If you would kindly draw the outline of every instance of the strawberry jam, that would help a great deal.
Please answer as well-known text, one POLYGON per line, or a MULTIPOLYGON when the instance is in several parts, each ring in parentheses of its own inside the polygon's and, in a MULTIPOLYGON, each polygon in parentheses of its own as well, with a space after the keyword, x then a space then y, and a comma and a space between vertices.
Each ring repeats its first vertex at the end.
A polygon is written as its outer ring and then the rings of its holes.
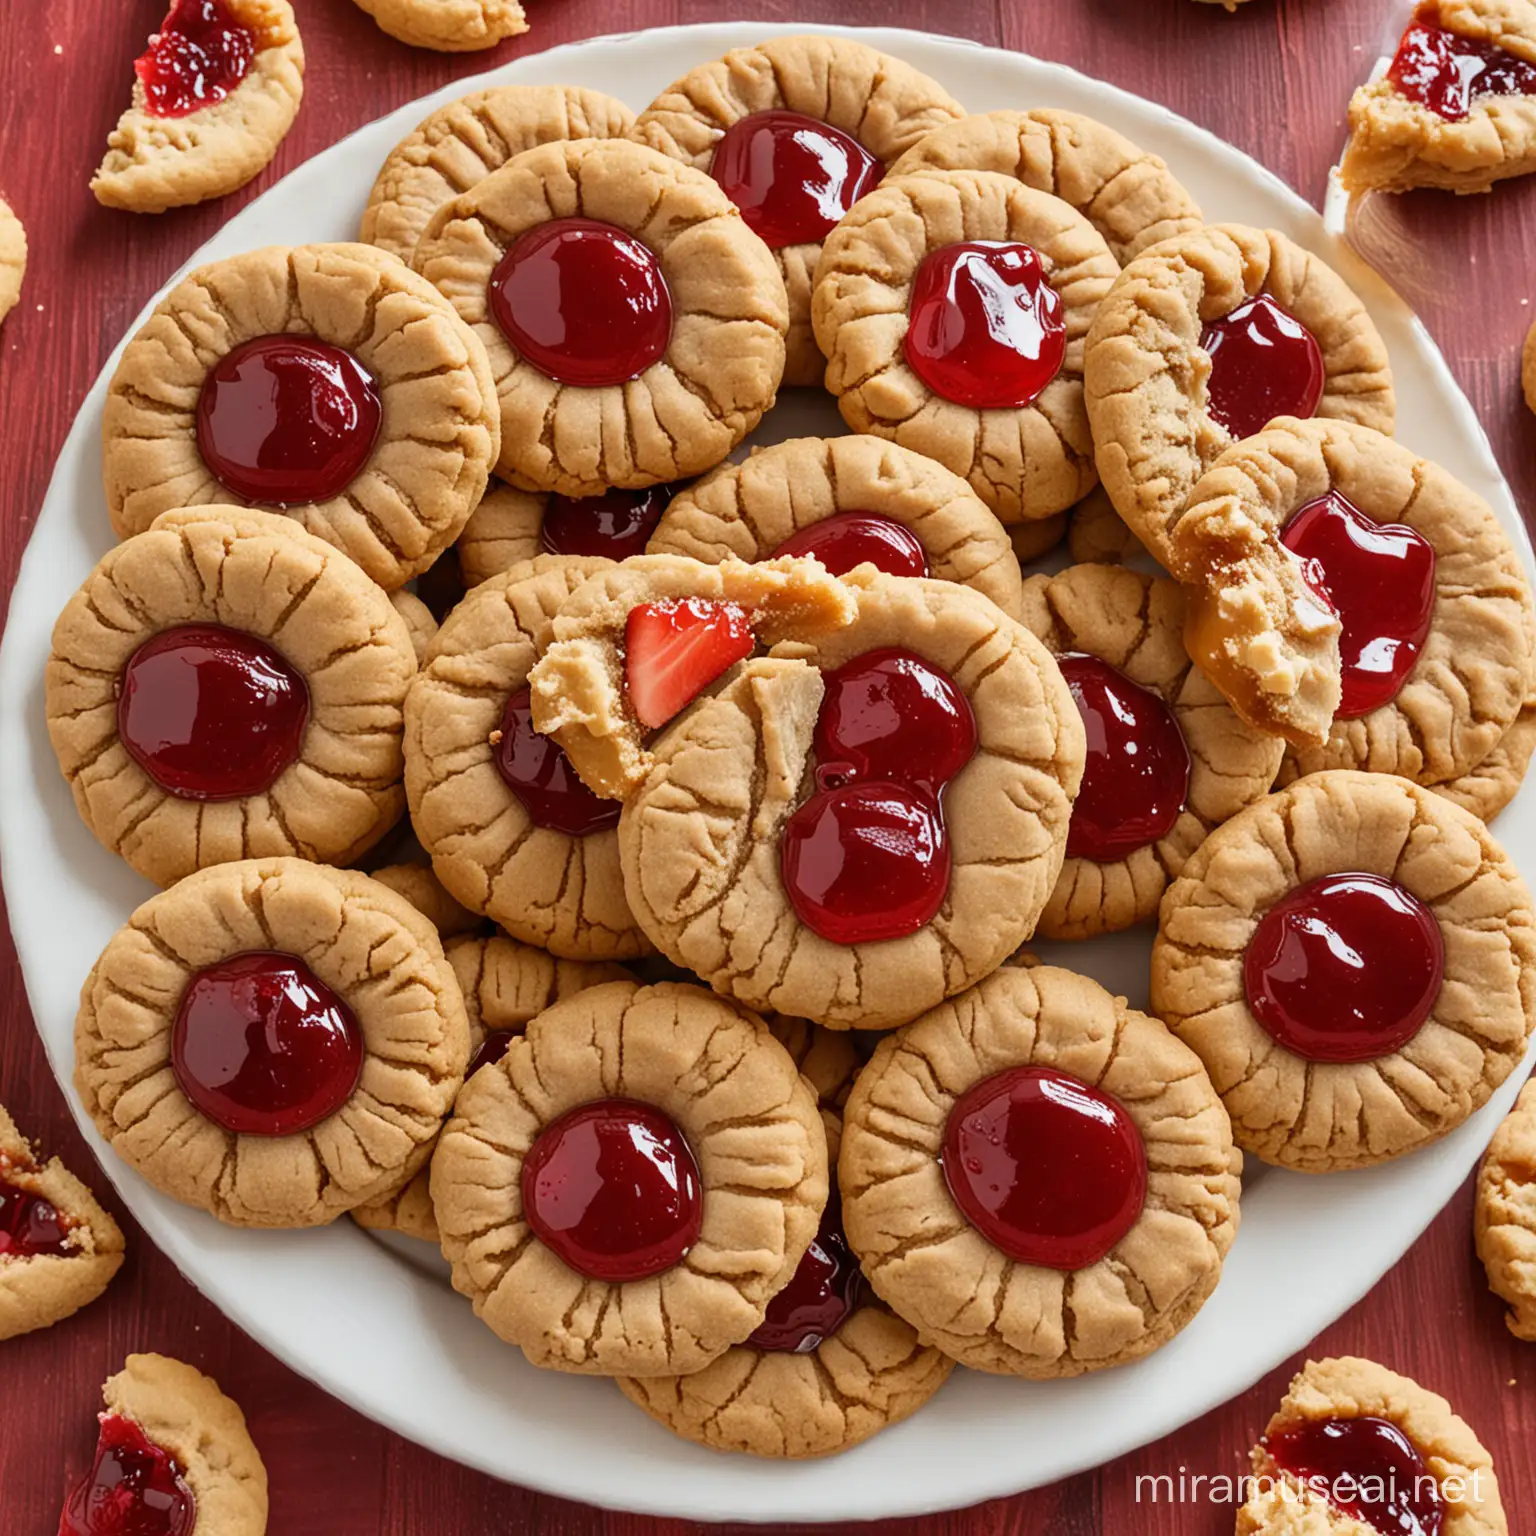
POLYGON ((680 1130, 662 1111, 648 1104, 622 1099, 608 1099, 578 1107, 557 1119, 540 1133, 524 1159, 521 1182, 523 1207, 533 1233, 569 1267, 591 1278, 619 1284, 644 1279, 677 1266, 697 1241, 702 1221, 702 1191, 696 1160, 680 1130))
POLYGON ((236 799, 265 792, 300 755, 310 711, 309 691, 303 678, 277 650, 251 634, 216 625, 193 624, 162 631, 138 647, 120 677, 117 707, 117 731, 127 753, 163 789, 179 798, 208 801, 236 799))
POLYGON ((1448 121, 1465 120, 1474 102, 1484 98, 1536 95, 1536 66, 1490 41, 1473 39, 1442 27, 1437 6, 1422 6, 1402 38, 1387 75, 1398 91, 1448 121))
POLYGON ((72 1489, 60 1519, 59 1536, 193 1536, 197 1523, 196 1501, 175 1460, 161 1447, 149 1441, 138 1426, 125 1418, 103 1414, 100 1419, 99 1439, 92 1470, 72 1489))
POLYGON ((45 1197, 17 1187, 4 1180, 5 1162, 0 1157, 0 1257, 66 1257, 74 1251, 70 1242, 68 1224, 56 1207, 45 1197))
POLYGON ((770 1300, 763 1323, 749 1336, 748 1345, 768 1352, 811 1353, 846 1321, 863 1301, 863 1279, 858 1260, 850 1248, 842 1228, 840 1199, 834 1186, 817 1233, 788 1284, 770 1300))
POLYGON ((1244 987, 1249 1006, 1262 1026, 1283 1047, 1306 1059, 1323 1062, 1361 1062, 1391 1054, 1414 1036, 1434 1009, 1444 974, 1444 941, 1437 919, 1421 901, 1396 883, 1368 873, 1341 873, 1316 879, 1294 890, 1264 914, 1244 956, 1244 987))
POLYGON ((493 759, 502 779, 517 797, 536 826, 580 837, 617 826, 622 806, 620 802, 599 797, 579 778, 561 747, 553 739, 536 731, 531 718, 531 689, 524 687, 510 696, 505 706, 493 759))
POLYGON ((1238 440, 1253 435, 1278 416, 1312 417, 1322 397, 1326 380, 1322 351, 1312 333, 1263 292, 1205 326, 1199 344, 1211 360, 1207 406, 1209 416, 1238 440))
POLYGON ((182 117, 225 99, 246 78, 258 48, 253 30, 239 23, 223 0, 175 0, 157 32, 151 35, 146 52, 135 62, 135 72, 145 91, 145 107, 150 116, 162 118, 182 117))
POLYGON ((926 256, 915 276, 909 301, 909 325, 905 341, 905 358, 922 381, 940 397, 974 408, 1019 408, 1031 404, 1059 373, 1065 357, 1066 337, 1063 300, 1051 284, 1038 252, 1019 242, 972 241, 943 247, 926 256))
POLYGON ((1142 1210, 1147 1189, 1147 1161, 1142 1135, 1119 1102, 1069 1074, 1049 1067, 1028 1066, 1009 1069, 980 1081, 958 1098, 945 1127, 942 1164, 947 1186, 964 1216, 987 1240, 1016 1261, 1066 1271, 1091 1266, 1110 1252, 1136 1222, 1142 1210))
POLYGON ((1337 1510, 1386 1536, 1439 1536, 1446 1511, 1437 1479, 1430 1473, 1420 1452, 1395 1424, 1381 1417, 1363 1417, 1299 1421, 1268 1434, 1261 1443, 1281 1471, 1320 1490, 1337 1510))
POLYGON ((570 498, 558 494, 551 497, 545 509, 541 532, 541 548, 547 553, 570 556, 602 557, 618 561, 643 553, 673 494, 668 484, 637 490, 608 489, 602 495, 588 498, 570 498))
POLYGON ((771 559, 786 556, 816 558, 832 575, 843 576, 861 564, 870 563, 885 574, 900 577, 925 578, 931 573, 924 545, 907 525, 885 516, 850 510, 813 523, 798 531, 774 550, 771 559))

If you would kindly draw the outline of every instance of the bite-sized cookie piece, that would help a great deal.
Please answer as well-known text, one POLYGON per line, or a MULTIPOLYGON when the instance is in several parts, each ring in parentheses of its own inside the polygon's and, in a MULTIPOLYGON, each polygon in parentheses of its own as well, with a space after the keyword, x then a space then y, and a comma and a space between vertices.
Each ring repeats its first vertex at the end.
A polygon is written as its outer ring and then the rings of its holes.
POLYGON ((1463 774, 1431 787, 1485 822, 1490 822, 1507 807, 1521 788, 1536 747, 1536 699, 1528 697, 1515 721, 1491 752, 1480 762, 1463 774))
POLYGON ((867 561, 889 575, 941 579, 971 587, 1017 618, 1020 592, 1019 567, 1002 524, 962 479, 932 461, 877 436, 794 439, 756 451, 743 464, 727 463, 672 499, 647 547, 649 553, 680 555, 713 564, 732 557, 749 562, 787 555, 816 558, 835 576, 867 561))
POLYGON ((635 116, 623 103, 602 93, 578 87, 538 85, 511 85, 470 93, 431 113, 389 154, 374 184, 360 224, 359 238, 409 261, 434 212, 442 205, 468 191, 515 154, 555 140, 624 137, 635 116))
POLYGON ((302 98, 305 57, 294 14, 288 0, 171 0, 169 11, 136 63, 132 100, 109 137, 107 153, 90 186, 100 204, 129 211, 152 213, 225 195, 245 185, 268 165, 293 123, 302 98))
POLYGON ((84 984, 76 1026, 75 1088, 98 1130, 119 1156, 165 1194, 244 1228, 317 1226, 398 1186, 448 1113, 469 1059, 469 1035, 461 992, 433 925, 397 893, 367 876, 287 857, 225 863, 188 877, 140 906, 109 943, 84 984))
POLYGON ((1305 777, 1233 818, 1209 836, 1165 894, 1151 968, 1152 1009, 1202 1058, 1229 1111, 1237 1144, 1268 1162, 1315 1174, 1382 1163, 1435 1141, 1476 1111, 1519 1063, 1536 1019, 1536 918, 1530 893, 1513 864, 1479 820, 1432 791, 1388 775, 1336 770, 1305 777))
POLYGON ((428 864, 401 863, 369 871, 372 877, 403 897, 433 924, 444 941, 471 933, 482 926, 483 920, 479 915, 462 906, 440 882, 428 864))
POLYGON ((105 1382, 97 1448, 91 1468, 70 1490, 60 1519, 60 1536, 101 1536, 107 1532, 165 1532, 169 1536, 265 1536, 268 1518, 268 1478, 239 1406, 221 1391, 216 1381, 181 1361, 155 1354, 128 1355, 124 1369, 105 1382))
POLYGON ((492 48, 505 39, 528 31, 528 23, 520 0, 354 0, 358 7, 371 16, 383 32, 409 45, 444 52, 466 52, 492 48))
POLYGON ((762 1020, 692 985, 618 982, 584 991, 537 1014, 499 1061, 477 1072, 461 1093, 433 1160, 431 1191, 454 1284, 490 1328, 539 1366, 602 1375, 678 1375, 700 1370, 762 1325, 769 1300, 788 1283, 816 1233, 828 1195, 826 1140, 813 1092, 762 1020))
POLYGON ((1164 1344, 1191 1320, 1215 1288, 1237 1227, 1240 1165, 1225 1112, 1198 1060, 1160 1024, 1084 977, 1054 967, 1010 965, 886 1039, 861 1073, 846 1108, 838 1170, 847 1236, 876 1292, 930 1344, 975 1369, 1042 1379, 1072 1376, 1138 1359, 1164 1344))
POLYGON ((1507 1536, 1508 1527, 1491 1458, 1472 1430, 1445 1399, 1368 1359, 1343 1357, 1305 1363, 1251 1454, 1250 1496, 1237 1513, 1237 1536, 1373 1536, 1384 1531, 1412 1536, 1507 1536))
POLYGON ((1073 508, 1068 516, 1067 538, 1069 554, 1074 562, 1119 565, 1138 559, 1149 559, 1146 547, 1119 515, 1104 488, 1099 485, 1073 508))
POLYGON ((87 1187, 54 1158, 42 1164, 5 1109, 0 1106, 0 1341, 54 1325, 101 1296, 123 1262, 125 1242, 120 1228, 87 1187))
POLYGON ((1490 1287, 1508 1306, 1507 1325, 1516 1338, 1536 1342, 1536 1081, 1526 1084, 1515 1106, 1497 1130, 1481 1165, 1478 1181, 1475 1226, 1477 1250, 1487 1272, 1490 1287))
POLYGON ((722 461, 773 405, 782 375, 788 317, 783 283, 769 251, 709 176, 642 146, 617 139, 546 143, 521 153, 435 213, 411 261, 447 297, 486 347, 499 396, 502 433, 498 474, 521 488, 589 498, 614 487, 637 489, 699 473, 722 461))
POLYGON ((1420 0, 1385 74, 1356 90, 1349 105, 1349 134, 1339 176, 1349 192, 1402 191, 1423 186, 1463 193, 1487 192, 1496 181, 1536 171, 1536 5, 1530 0, 1420 0))
POLYGON ((1385 345, 1361 301, 1331 267, 1280 233, 1226 223, 1193 230, 1150 249, 1128 265, 1101 306, 1087 339, 1084 380, 1099 474, 1118 512, 1157 559, 1181 575, 1172 555, 1173 527, 1205 468, 1228 446, 1259 431, 1277 416, 1320 417, 1358 423, 1390 434, 1395 420, 1395 398, 1385 345))
POLYGON ((890 167, 931 131, 962 116, 963 109, 934 81, 904 62, 851 39, 809 35, 771 39, 696 68, 668 88, 638 117, 632 137, 714 177, 748 224, 773 250, 788 293, 790 324, 784 382, 788 385, 820 385, 825 363, 811 326, 811 293, 823 241, 854 203, 881 182, 890 167))
POLYGON ((1022 567, 1039 559, 1054 549, 1066 535, 1068 524, 1067 514, 1059 514, 1053 517, 1026 523, 1009 524, 1006 530, 1017 559, 1022 567))
POLYGON ((121 538, 143 531, 163 510, 212 502, 249 504, 279 510, 353 558, 379 585, 392 590, 426 569, 453 541, 482 495, 500 446, 500 417, 494 382, 483 347, 437 291, 392 256, 364 244, 270 247, 197 268, 175 287, 126 347, 110 385, 103 418, 104 480, 113 527, 121 538))
POLYGON ((1183 644, 1184 596, 1176 582, 1121 568, 1083 563, 1053 576, 1033 576, 1025 583, 1023 619, 1055 655, 1086 726, 1089 750, 1069 826, 1064 865, 1036 931, 1050 938, 1085 939, 1155 918, 1163 892, 1210 830, 1268 793, 1282 760, 1283 743, 1244 724, 1190 659, 1183 644))
POLYGON ((1292 744, 1282 779, 1331 767, 1397 774, 1431 785, 1456 778, 1486 758, 1515 721, 1528 691, 1536 620, 1520 556, 1488 504, 1442 469, 1378 433, 1346 422, 1282 420, 1223 454, 1199 482, 1173 532, 1172 567, 1187 583, 1189 652, 1250 724, 1285 735, 1292 744))
POLYGON ((765 1018, 773 1035, 790 1053, 801 1073, 811 1084, 823 1109, 840 1113, 863 1061, 850 1034, 826 1029, 805 1019, 770 1013, 765 1018))
POLYGON ((414 593, 402 588, 390 593, 390 602, 406 625, 418 665, 425 660, 426 653, 438 629, 438 623, 427 604, 414 593))
POLYGON ((18 301, 27 263, 27 245, 24 227, 19 219, 4 200, 0 198, 0 322, 13 309, 18 301))
POLYGON ((851 624, 749 661, 652 743, 653 767, 624 807, 619 843, 631 907, 659 950, 729 997, 840 1029, 882 1029, 897 1025, 983 978, 1029 937, 1058 877, 1085 754, 1084 726, 1059 670, 1040 640, 985 599, 954 584, 885 577, 865 569, 841 580, 858 605, 851 624))
POLYGON ((45 706, 51 740, 81 816, 100 841, 148 878, 167 885, 195 869, 233 859, 283 853, 347 864, 392 828, 403 808, 402 710, 417 665, 407 627, 384 593, 342 554, 285 518, 253 510, 213 505, 166 513, 147 530, 109 551, 57 619, 45 677, 45 706))
POLYGON ((981 170, 1009 174, 1028 186, 1062 199, 1086 216, 1104 238, 1112 255, 1122 266, 1150 245, 1200 226, 1204 221, 1197 203, 1160 158, 1145 151, 1108 126, 1080 113, 1047 108, 1024 111, 1004 110, 966 117, 930 132, 892 167, 892 178, 934 170, 981 170))
POLYGON ((936 171, 889 181, 859 201, 827 239, 816 275, 812 314, 817 340, 828 359, 826 383, 851 429, 888 438, 961 474, 1004 523, 1045 519, 1063 511, 1093 487, 1096 474, 1083 389, 1084 348, 1089 328, 1120 270, 1099 232, 1069 204, 997 171, 936 171))

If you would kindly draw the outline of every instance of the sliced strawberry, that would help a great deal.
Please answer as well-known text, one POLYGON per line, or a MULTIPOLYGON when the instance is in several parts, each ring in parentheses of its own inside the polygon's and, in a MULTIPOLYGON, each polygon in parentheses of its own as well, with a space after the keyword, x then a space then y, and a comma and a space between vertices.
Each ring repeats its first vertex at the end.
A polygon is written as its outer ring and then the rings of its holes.
POLYGON ((654 730, 670 720, 729 667, 750 655, 756 644, 747 614, 735 604, 688 599, 642 604, 630 610, 626 627, 626 685, 633 710, 643 726, 654 730))

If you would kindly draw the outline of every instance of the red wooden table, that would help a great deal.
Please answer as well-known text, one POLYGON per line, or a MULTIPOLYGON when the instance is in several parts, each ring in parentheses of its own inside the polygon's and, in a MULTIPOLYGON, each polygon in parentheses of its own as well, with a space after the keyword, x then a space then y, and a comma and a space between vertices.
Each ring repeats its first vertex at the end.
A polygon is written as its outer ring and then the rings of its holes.
MULTIPOLYGON (((1248 151, 1316 203, 1339 145, 1348 93, 1404 18, 1407 0, 1255 0, 1235 15, 1187 0, 732 0, 529 0, 532 34, 491 54, 454 58, 410 50, 382 36, 348 0, 297 0, 309 61, 306 104, 272 168, 241 196, 153 219, 101 211, 85 186, 129 86, 132 60, 164 10, 164 0, 6 0, 0 36, 0 190, 28 226, 32 264, 21 304, 0 332, 0 578, 8 592, 70 420, 110 349, 148 296, 252 194, 358 125, 451 80, 515 55, 586 36, 731 16, 905 26, 948 32, 1066 62, 1166 104, 1248 151)), ((100 1382, 134 1349, 174 1353, 213 1373, 243 1405, 272 1476, 272 1536, 475 1536, 523 1530, 624 1534, 684 1526, 604 1513, 505 1486, 422 1451, 351 1412, 268 1356, 200 1298, 127 1220, 131 1257, 106 1298, 61 1328, 0 1346, 0 1536, 53 1536, 64 1486, 89 1461, 100 1382)), ((1316 1341, 1313 1352, 1370 1354, 1448 1395, 1494 1452, 1514 1532, 1536 1532, 1536 1348, 1510 1339, 1470 1250, 1470 1190, 1464 1189, 1407 1257, 1363 1302, 1316 1341)), ((1388 275, 1420 311, 1478 410, 1522 506, 1536 495, 1536 428, 1518 400, 1518 347, 1531 317, 1526 281, 1536 224, 1536 181, 1471 200, 1424 194, 1389 209, 1375 235, 1388 275)), ((1232 1531, 1231 1508, 1198 1494, 1178 1508, 1135 1501, 1138 1474, 1235 1475, 1296 1361, 1241 1398, 1145 1451, 1053 1488, 933 1520, 891 1523, 899 1531, 1208 1536, 1232 1531)), ((83 1148, 34 1032, 8 933, 0 941, 0 1103, 103 1192, 108 1185, 83 1148)))

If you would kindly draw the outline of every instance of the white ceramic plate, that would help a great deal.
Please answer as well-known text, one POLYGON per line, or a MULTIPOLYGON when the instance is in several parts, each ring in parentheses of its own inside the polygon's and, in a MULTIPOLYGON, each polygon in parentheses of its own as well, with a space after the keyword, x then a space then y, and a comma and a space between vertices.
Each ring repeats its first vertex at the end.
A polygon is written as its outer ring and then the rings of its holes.
MULTIPOLYGON (((711 1453, 671 1437, 600 1380, 537 1372, 490 1336, 424 1253, 373 1241, 345 1220, 322 1232, 265 1234, 234 1231, 158 1195, 96 1144, 121 1195, 153 1239, 226 1314, 295 1369, 398 1433, 507 1480, 599 1505, 701 1519, 843 1521, 951 1508, 1045 1484, 1160 1437, 1248 1387, 1352 1305, 1407 1248, 1462 1181, 1517 1088, 1512 1080, 1474 1121, 1435 1147, 1381 1169, 1317 1179, 1250 1167, 1241 1232, 1215 1297, 1175 1342, 1139 1365, 1063 1384, 1029 1384, 960 1371, 920 1415, 849 1454, 819 1463, 785 1465, 711 1453)), ((112 540, 99 475, 99 423, 112 358, 84 403, 63 451, 19 575, 0 659, 0 866, 31 1005, 55 1071, 69 1094, 77 988, 104 943, 150 889, 85 832, 56 767, 43 724, 42 677, 54 617, 112 540)), ((1316 212, 1250 159, 1165 110, 1052 64, 913 32, 871 29, 858 35, 928 71, 974 111, 1037 105, 1076 109, 1101 118, 1167 159, 1213 217, 1276 227, 1327 255, 1366 297, 1390 349, 1398 379, 1401 437, 1490 499, 1530 563, 1530 547, 1479 424, 1426 333, 1402 303, 1327 234, 1316 212)), ((315 157, 234 218, 194 259, 195 263, 268 244, 352 238, 369 185, 386 152, 429 110, 467 89, 508 82, 574 83, 605 90, 639 107, 691 66, 786 27, 722 23, 589 41, 520 60, 408 106, 315 157)), ((1138 935, 1045 951, 1144 1001, 1147 937, 1138 935)), ((779 406, 766 437, 841 430, 829 402, 808 392, 779 406)), ((1536 796, 1529 791, 1499 821, 1499 834, 1536 874, 1536 796)))

